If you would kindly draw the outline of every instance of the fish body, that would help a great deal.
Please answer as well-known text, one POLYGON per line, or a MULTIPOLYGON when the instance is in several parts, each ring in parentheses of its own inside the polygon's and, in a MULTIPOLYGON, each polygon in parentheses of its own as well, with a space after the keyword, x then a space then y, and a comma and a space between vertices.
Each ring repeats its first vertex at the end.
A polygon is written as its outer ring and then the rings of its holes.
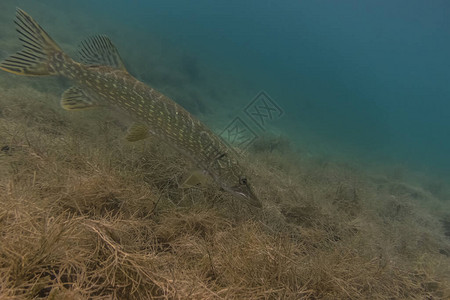
POLYGON ((216 135, 206 126, 178 104, 163 94, 141 82, 128 73, 116 48, 106 36, 97 36, 89 39, 82 43, 80 53, 83 63, 77 62, 64 53, 59 47, 38 24, 27 14, 23 10, 17 9, 16 22, 19 39, 23 42, 24 49, 11 56, 0 63, 0 69, 12 73, 22 75, 59 75, 70 79, 75 85, 63 93, 61 101, 62 107, 68 110, 76 110, 99 106, 112 106, 124 111, 133 118, 137 123, 130 128, 128 139, 134 141, 153 135, 160 138, 192 160, 200 170, 208 174, 225 190, 248 199, 250 204, 260 207, 260 203, 249 184, 238 161, 235 153, 216 135))

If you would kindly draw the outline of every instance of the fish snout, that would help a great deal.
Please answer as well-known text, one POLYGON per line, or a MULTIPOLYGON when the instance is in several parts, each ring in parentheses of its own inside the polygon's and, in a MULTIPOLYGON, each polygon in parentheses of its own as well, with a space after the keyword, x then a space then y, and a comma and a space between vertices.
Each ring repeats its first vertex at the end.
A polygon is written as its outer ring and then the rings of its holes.
POLYGON ((239 185, 232 187, 229 189, 232 193, 248 200, 251 205, 258 208, 262 208, 262 204, 261 202, 255 194, 252 188, 247 184, 243 185, 239 185))

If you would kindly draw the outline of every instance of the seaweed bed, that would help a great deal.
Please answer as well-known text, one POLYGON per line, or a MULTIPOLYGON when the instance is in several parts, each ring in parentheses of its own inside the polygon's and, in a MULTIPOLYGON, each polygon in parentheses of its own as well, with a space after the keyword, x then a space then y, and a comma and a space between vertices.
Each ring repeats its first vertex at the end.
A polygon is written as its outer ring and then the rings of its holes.
POLYGON ((218 191, 214 185, 194 190, 179 190, 176 183, 190 167, 183 157, 153 139, 131 144, 123 139, 127 126, 120 117, 108 111, 66 112, 58 107, 58 94, 62 89, 55 80, 18 77, 1 73, 0 98, 0 266, 0 299, 42 298, 55 299, 234 299, 448 299, 450 295, 450 252, 448 205, 445 186, 437 189, 441 199, 424 187, 408 183, 398 171, 373 172, 325 158, 308 157, 292 150, 286 141, 269 138, 256 144, 245 160, 264 205, 262 210, 251 209, 240 200, 218 191), (48 86, 49 90, 40 92, 32 86, 48 86))

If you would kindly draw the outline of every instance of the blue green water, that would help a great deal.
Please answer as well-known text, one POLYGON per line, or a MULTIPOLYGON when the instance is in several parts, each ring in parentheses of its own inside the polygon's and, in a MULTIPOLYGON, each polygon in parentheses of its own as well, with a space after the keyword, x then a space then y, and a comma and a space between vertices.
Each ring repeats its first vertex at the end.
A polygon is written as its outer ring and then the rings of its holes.
POLYGON ((75 45, 84 37, 91 34, 104 33, 110 36, 119 49, 131 72, 147 83, 165 92, 217 130, 224 126, 243 110, 259 91, 265 90, 284 111, 283 117, 269 121, 266 130, 287 136, 298 146, 313 151, 341 156, 358 157, 374 162, 402 164, 438 173, 450 173, 450 58, 450 3, 446 1, 393 0, 373 1, 364 0, 344 1, 250 1, 246 0, 212 1, 137 1, 86 1, 28 1, 6 1, 2 6, 13 20, 15 4, 35 17, 62 46, 75 45))

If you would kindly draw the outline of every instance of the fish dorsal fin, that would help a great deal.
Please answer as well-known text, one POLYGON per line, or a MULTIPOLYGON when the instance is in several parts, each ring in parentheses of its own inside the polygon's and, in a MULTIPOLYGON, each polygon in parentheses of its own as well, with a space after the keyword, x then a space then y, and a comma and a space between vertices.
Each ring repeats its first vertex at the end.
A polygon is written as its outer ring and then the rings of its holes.
POLYGON ((81 88, 74 86, 66 90, 62 95, 60 103, 61 107, 66 110, 81 110, 98 107, 99 105, 95 104, 95 103, 81 88))
POLYGON ((98 36, 93 36, 81 42, 78 53, 81 60, 84 64, 97 66, 104 65, 119 69, 126 71, 126 69, 117 49, 108 37, 103 35, 96 35, 98 36))
POLYGON ((145 139, 145 138, 149 137, 149 127, 141 123, 134 123, 129 127, 127 137, 126 135, 126 140, 130 142, 133 142, 145 139))

